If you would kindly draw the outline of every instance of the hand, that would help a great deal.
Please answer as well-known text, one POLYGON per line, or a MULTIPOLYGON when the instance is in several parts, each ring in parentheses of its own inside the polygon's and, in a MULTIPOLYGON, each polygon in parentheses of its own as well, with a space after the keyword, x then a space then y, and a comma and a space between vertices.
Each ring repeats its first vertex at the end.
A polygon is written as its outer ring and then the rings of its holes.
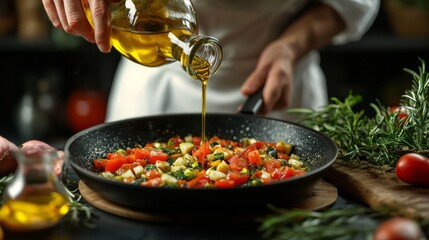
POLYGON ((94 28, 92 28, 85 15, 82 4, 80 0, 42 0, 46 12, 54 27, 61 29, 70 34, 83 37, 88 41, 96 44, 101 52, 109 52, 111 48, 110 39, 111 30, 110 25, 110 20, 109 1, 103 0, 86 0, 91 10, 94 28))
POLYGON ((332 7, 315 1, 309 8, 287 27, 280 37, 265 48, 260 57, 257 66, 241 87, 241 92, 245 95, 250 95, 254 93, 263 86, 263 95, 264 105, 261 114, 266 114, 274 110, 278 110, 286 108, 290 103, 292 86, 294 74, 293 70, 296 62, 309 52, 320 48, 329 44, 333 37, 345 29, 346 25, 344 21, 332 7))
POLYGON ((280 110, 286 108, 290 102, 290 95, 292 86, 294 61, 293 60, 293 53, 291 49, 281 41, 274 41, 263 50, 255 69, 246 80, 242 86, 241 91, 244 95, 248 96, 256 92, 261 88, 264 88, 262 93, 264 104, 260 113, 263 115, 267 114, 273 110, 280 110))
POLYGON ((6 139, 0 136, 0 177, 7 175, 16 170, 17 164, 16 160, 13 157, 12 153, 17 150, 18 150, 18 147, 14 144, 6 139))
MULTIPOLYGON (((0 176, 4 176, 9 174, 15 171, 17 167, 17 163, 13 156, 13 152, 18 150, 18 147, 14 144, 6 139, 0 136, 0 176)), ((20 150, 28 154, 36 154, 42 152, 46 152, 51 151, 56 149, 46 143, 36 140, 31 140, 22 144, 20 150)), ((54 166, 53 166, 55 174, 58 176, 61 174, 62 167, 64 162, 64 152, 60 151, 58 153, 58 158, 54 162, 54 166)))
MULTIPOLYGON (((42 152, 49 152, 54 150, 56 149, 46 143, 38 140, 31 140, 26 142, 21 145, 21 151, 27 154, 28 155, 36 154, 36 155, 42 152)), ((58 177, 61 173, 63 164, 64 164, 64 152, 62 151, 58 151, 58 155, 57 159, 54 160, 53 167, 55 173, 58 177)))

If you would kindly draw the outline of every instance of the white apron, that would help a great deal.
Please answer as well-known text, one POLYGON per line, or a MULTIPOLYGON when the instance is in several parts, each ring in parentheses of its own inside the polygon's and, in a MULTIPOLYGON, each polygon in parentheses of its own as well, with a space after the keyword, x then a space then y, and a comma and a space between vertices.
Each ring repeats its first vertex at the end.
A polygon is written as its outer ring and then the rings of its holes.
MULTIPOLYGON (((199 23, 199 34, 203 35, 212 36, 220 40, 223 50, 223 59, 218 72, 209 79, 207 90, 207 113, 236 113, 239 106, 247 99, 240 91, 240 86, 255 67, 259 56, 264 47, 279 36, 284 30, 296 13, 300 11, 309 1, 301 0, 193 0, 199 23)), ((202 93, 201 82, 193 79, 180 67, 180 63, 176 62, 158 67, 144 67, 122 57, 116 73, 109 99, 106 121, 112 121, 143 116, 171 113, 201 113, 202 109, 201 98, 202 93)), ((292 90, 292 99, 289 107, 317 108, 327 105, 328 99, 325 78, 320 66, 318 52, 312 51, 301 59, 297 64, 295 68, 292 90)), ((341 44, 360 39, 372 23, 379 9, 379 0, 328 0, 323 1, 335 8, 344 19, 348 28, 333 39, 333 44, 341 44)), ((285 110, 272 112, 267 116, 287 120, 294 120, 297 116, 290 116, 285 110)))

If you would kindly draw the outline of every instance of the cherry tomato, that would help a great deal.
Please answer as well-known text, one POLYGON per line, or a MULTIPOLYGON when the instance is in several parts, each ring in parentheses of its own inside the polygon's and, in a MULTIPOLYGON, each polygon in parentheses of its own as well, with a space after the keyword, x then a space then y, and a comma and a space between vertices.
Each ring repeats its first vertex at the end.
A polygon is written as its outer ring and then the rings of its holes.
POLYGON ((429 186, 429 158, 420 154, 414 153, 408 153, 400 157, 396 165, 396 169, 395 169, 397 177, 402 181, 409 184, 420 186, 429 186))
POLYGON ((405 108, 398 106, 391 106, 393 107, 389 107, 388 111, 393 114, 397 112, 399 112, 397 116, 398 122, 401 121, 401 126, 405 126, 404 125, 408 118, 408 116, 406 112, 405 108))
POLYGON ((423 234, 421 229, 419 225, 414 220, 402 217, 393 217, 387 220, 386 220, 379 225, 374 232, 374 236, 373 240, 418 240, 423 239, 423 234))

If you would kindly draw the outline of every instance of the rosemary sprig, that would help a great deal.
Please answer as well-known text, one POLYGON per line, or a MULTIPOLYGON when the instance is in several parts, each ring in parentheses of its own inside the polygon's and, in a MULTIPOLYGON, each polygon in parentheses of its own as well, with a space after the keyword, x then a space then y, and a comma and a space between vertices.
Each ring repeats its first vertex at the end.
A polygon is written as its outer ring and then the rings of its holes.
POLYGON ((69 196, 70 208, 68 215, 69 216, 68 220, 71 224, 78 227, 81 223, 85 226, 94 229, 95 225, 91 223, 92 218, 93 214, 93 209, 82 201, 82 197, 79 192, 78 187, 78 180, 73 173, 70 168, 67 164, 63 168, 62 176, 63 178, 63 183, 69 196))
POLYGON ((95 225, 91 223, 92 215, 92 208, 87 205, 81 201, 83 197, 79 194, 78 189, 76 189, 72 191, 67 188, 66 189, 69 196, 70 208, 68 221, 73 225, 78 227, 81 223, 85 226, 90 228, 94 228, 96 226, 95 225))
POLYGON ((421 63, 418 73, 409 69, 403 69, 412 75, 412 84, 411 89, 405 92, 401 99, 400 106, 405 110, 408 117, 407 119, 399 119, 399 112, 392 113, 389 108, 382 105, 379 101, 370 104, 375 113, 372 117, 368 116, 363 110, 355 111, 356 105, 362 101, 362 97, 351 93, 342 101, 337 98, 331 98, 331 103, 327 106, 321 109, 316 110, 308 109, 290 109, 289 112, 292 113, 302 114, 298 122, 304 125, 324 133, 335 141, 339 150, 339 158, 343 159, 347 163, 356 163, 360 166, 368 164, 375 164, 379 166, 386 166, 394 167, 399 157, 408 152, 415 152, 427 155, 429 154, 429 111, 428 107, 429 87, 429 73, 426 72, 424 61, 420 59, 421 63))
POLYGON ((9 183, 10 183, 13 178, 14 175, 13 174, 9 174, 9 175, 4 176, 1 178, 0 179, 0 208, 2 204, 1 205, 4 190, 9 183))

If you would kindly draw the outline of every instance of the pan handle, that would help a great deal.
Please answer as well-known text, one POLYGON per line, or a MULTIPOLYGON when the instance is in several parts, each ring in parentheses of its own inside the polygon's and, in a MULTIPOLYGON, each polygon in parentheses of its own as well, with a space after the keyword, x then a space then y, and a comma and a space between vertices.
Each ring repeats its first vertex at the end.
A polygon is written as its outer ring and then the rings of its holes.
POLYGON ((238 113, 251 115, 256 115, 259 113, 263 106, 263 96, 262 98, 263 87, 261 87, 257 92, 247 98, 247 99, 238 113))

